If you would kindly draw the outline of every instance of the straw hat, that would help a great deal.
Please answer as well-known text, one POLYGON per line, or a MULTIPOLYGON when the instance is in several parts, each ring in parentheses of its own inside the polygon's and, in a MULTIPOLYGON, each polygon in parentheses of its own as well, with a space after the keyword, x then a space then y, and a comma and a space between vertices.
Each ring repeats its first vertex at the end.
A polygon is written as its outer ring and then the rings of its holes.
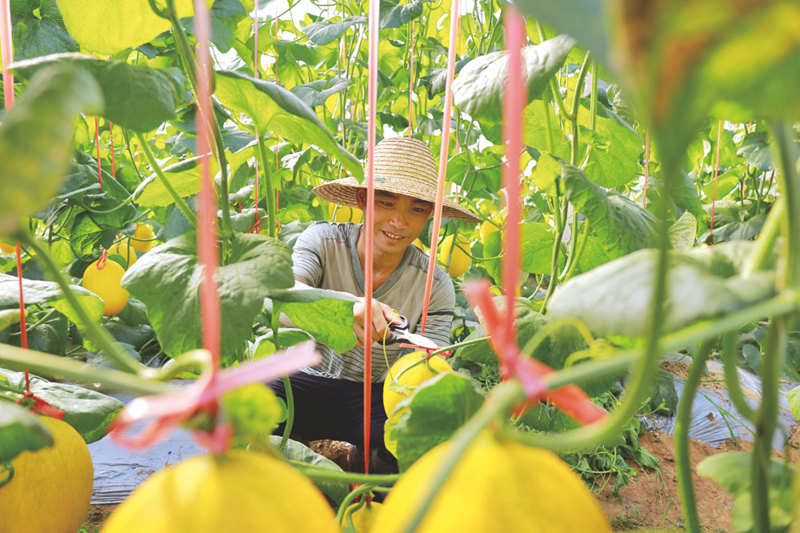
MULTIPOLYGON (((375 190, 410 196, 435 204, 437 193, 437 171, 432 152, 425 143, 417 139, 406 137, 393 137, 384 139, 376 145, 374 156, 374 178, 375 190)), ((366 180, 360 184, 353 176, 329 182, 315 187, 312 191, 323 199, 338 204, 358 208, 356 190, 367 188, 366 180)), ((447 218, 472 222, 477 222, 481 219, 448 199, 443 200, 443 216, 447 218)))

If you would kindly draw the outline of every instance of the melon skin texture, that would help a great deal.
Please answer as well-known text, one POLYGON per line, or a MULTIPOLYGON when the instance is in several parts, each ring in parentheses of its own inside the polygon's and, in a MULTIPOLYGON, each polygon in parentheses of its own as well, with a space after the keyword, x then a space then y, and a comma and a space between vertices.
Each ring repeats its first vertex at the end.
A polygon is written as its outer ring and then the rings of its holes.
POLYGON ((14 476, 7 484, 0 488, 0 533, 76 533, 88 514, 93 486, 93 467, 90 453, 85 442, 78 432, 65 422, 51 417, 41 416, 40 421, 48 428, 54 439, 54 446, 39 450, 23 452, 12 461, 14 476))
POLYGON ((242 450, 231 450, 220 456, 200 455, 159 471, 146 480, 131 496, 112 513, 102 529, 102 533, 207 533, 242 532, 298 533, 305 531, 319 533, 339 533, 339 529, 333 512, 324 497, 308 478, 281 460, 259 453, 242 450))
MULTIPOLYGON (((608 520, 589 490, 575 473, 553 453, 509 440, 501 441, 485 430, 472 442, 435 498, 415 533, 462 533, 470 531, 490 533, 611 533, 608 520)), ((452 444, 448 441, 427 452, 406 472, 392 489, 370 533, 403 532, 452 444)))

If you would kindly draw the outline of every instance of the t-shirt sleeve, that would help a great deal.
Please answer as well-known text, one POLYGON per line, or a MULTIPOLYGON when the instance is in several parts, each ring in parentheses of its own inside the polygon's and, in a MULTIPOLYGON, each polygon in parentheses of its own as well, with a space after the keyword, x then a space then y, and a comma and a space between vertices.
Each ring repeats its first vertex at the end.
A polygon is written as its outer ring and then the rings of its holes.
POLYGON ((323 242, 320 225, 315 224, 305 229, 298 238, 294 246, 292 255, 293 267, 293 271, 295 279, 312 287, 319 287, 322 279, 324 264, 324 255, 323 242))
MULTIPOLYGON (((446 275, 440 280, 435 280, 433 287, 428 311, 426 328, 424 336, 432 340, 440 347, 448 346, 450 343, 450 329, 454 315, 455 299, 455 291, 451 279, 446 275)), ((416 328, 416 333, 421 333, 421 319, 416 328)))

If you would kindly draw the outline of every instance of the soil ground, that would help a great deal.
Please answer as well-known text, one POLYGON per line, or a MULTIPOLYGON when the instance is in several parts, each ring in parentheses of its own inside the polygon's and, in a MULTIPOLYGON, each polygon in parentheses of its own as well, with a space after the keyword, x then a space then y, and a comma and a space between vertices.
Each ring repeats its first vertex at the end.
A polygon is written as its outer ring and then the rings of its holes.
MULTIPOLYGON (((614 476, 610 476, 607 482, 597 495, 598 500, 608 516, 615 531, 623 531, 659 527, 668 531, 681 530, 683 523, 682 511, 675 472, 673 436, 660 432, 646 433, 640 437, 640 444, 660 461, 660 471, 644 470, 635 465, 638 475, 631 478, 629 484, 622 488, 617 496, 613 496, 614 476)), ((734 499, 710 478, 693 475, 699 516, 704 531, 711 533, 735 533, 730 517, 734 499)), ((709 456, 739 449, 736 443, 730 442, 718 448, 699 441, 691 441, 690 452, 693 472, 698 463, 709 456)), ((352 457, 350 448, 333 441, 317 441, 311 445, 345 467, 351 464, 352 457)), ((113 509, 114 505, 99 505, 92 507, 83 527, 86 533, 98 533, 103 523, 113 509)), ((797 425, 793 438, 793 462, 797 462, 800 440, 800 425, 797 425)), ((742 449, 749 450, 749 443, 741 442, 742 449)))

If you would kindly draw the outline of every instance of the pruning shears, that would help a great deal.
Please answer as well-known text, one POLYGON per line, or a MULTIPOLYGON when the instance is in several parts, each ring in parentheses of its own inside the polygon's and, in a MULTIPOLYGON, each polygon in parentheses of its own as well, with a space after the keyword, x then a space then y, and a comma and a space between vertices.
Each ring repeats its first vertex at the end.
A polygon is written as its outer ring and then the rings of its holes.
POLYGON ((393 322, 389 324, 390 336, 386 339, 385 344, 388 345, 403 341, 413 345, 428 349, 437 349, 438 347, 435 343, 426 337, 409 331, 409 322, 405 316, 399 314, 400 323, 393 322))

